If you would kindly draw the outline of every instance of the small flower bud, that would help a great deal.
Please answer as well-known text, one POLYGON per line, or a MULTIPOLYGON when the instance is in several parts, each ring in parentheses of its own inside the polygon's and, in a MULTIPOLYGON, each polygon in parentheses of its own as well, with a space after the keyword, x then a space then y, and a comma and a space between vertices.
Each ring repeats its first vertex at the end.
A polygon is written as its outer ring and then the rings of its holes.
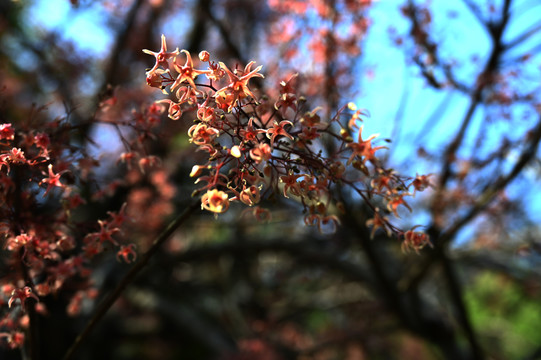
POLYGON ((365 164, 361 161, 357 160, 354 160, 352 164, 355 169, 359 170, 365 174, 367 176, 371 175, 370 174, 368 169, 365 164))
POLYGON ((236 145, 231 148, 231 150, 230 154, 236 158, 240 158, 242 154, 238 145, 236 145))
POLYGON ((148 73, 147 72, 147 76, 146 80, 148 85, 152 87, 161 88, 162 88, 163 80, 160 74, 161 73, 155 72, 157 71, 153 71, 148 73))
POLYGON ((194 165, 192 168, 191 172, 189 176, 192 177, 197 177, 201 174, 204 167, 199 165, 194 165))
POLYGON ((204 62, 208 62, 210 57, 210 56, 209 52, 204 50, 199 53, 199 57, 200 61, 204 62))
POLYGON ((340 132, 340 136, 345 140, 343 141, 349 142, 353 142, 353 139, 349 133, 347 129, 341 128, 340 132))

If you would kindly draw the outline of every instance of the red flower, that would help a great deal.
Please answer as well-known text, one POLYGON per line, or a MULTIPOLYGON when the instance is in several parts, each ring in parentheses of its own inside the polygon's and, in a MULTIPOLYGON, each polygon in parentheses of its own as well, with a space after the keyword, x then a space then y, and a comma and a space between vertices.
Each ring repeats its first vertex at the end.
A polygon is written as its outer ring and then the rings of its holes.
POLYGON ((300 196, 301 192, 301 183, 296 181, 300 178, 305 176, 307 175, 301 174, 288 174, 290 175, 285 175, 280 177, 280 181, 284 183, 283 194, 285 198, 288 198, 287 193, 288 189, 292 195, 296 196, 300 196))
POLYGON ((206 74, 210 72, 207 70, 200 70, 194 69, 192 60, 191 55, 188 51, 184 49, 180 51, 186 54, 186 61, 184 65, 178 64, 178 57, 175 58, 173 65, 175 69, 179 74, 176 80, 171 86, 171 90, 173 90, 178 86, 185 81, 189 83, 192 88, 196 89, 196 84, 195 86, 194 80, 197 76, 201 74, 206 74))
POLYGON ((8 123, 4 123, 6 124, 0 124, 0 140, 13 140, 14 138, 14 131, 12 128, 12 124, 8 123))
POLYGON ((259 72, 263 66, 259 66, 255 69, 251 71, 251 66, 256 62, 252 61, 246 65, 242 73, 243 75, 239 77, 228 68, 224 63, 220 62, 220 66, 225 70, 230 80, 230 84, 227 86, 217 91, 215 95, 216 101, 222 108, 227 108, 229 112, 234 106, 238 104, 238 101, 248 96, 255 98, 254 94, 251 91, 248 86, 248 81, 254 77, 265 77, 259 72))
POLYGON ((269 160, 272 156, 272 150, 269 144, 265 143, 261 143, 263 144, 260 144, 256 147, 250 150, 250 157, 258 164, 269 160))
POLYGON ((5 337, 10 348, 13 349, 21 347, 24 343, 24 339, 25 339, 24 333, 20 332, 15 332, 11 333, 0 333, 0 338, 5 337))
POLYGON ((117 253, 117 260, 120 261, 121 259, 128 263, 135 261, 136 257, 136 253, 134 249, 135 248, 135 244, 128 244, 130 245, 121 246, 120 250, 117 253))
POLYGON ((421 249, 427 245, 432 247, 432 243, 430 241, 429 237, 426 233, 422 232, 417 232, 413 231, 420 225, 414 227, 408 231, 404 235, 404 240, 401 247, 402 251, 406 252, 410 249, 413 249, 417 253, 421 249))
POLYGON ((432 187, 432 185, 430 182, 430 176, 433 174, 429 174, 427 175, 417 175, 415 179, 412 181, 411 185, 413 185, 415 190, 414 189, 414 194, 418 191, 423 191, 428 187, 432 187))
POLYGON ((169 99, 164 99, 162 100, 157 101, 157 103, 167 103, 169 104, 168 113, 168 117, 173 120, 179 120, 182 114, 182 110, 179 104, 169 99))
POLYGON ((48 168, 48 178, 43 179, 40 183, 40 185, 44 183, 48 183, 48 187, 43 195, 44 198, 52 188, 56 186, 57 187, 65 188, 65 185, 60 182, 60 178, 62 174, 66 172, 68 170, 64 170, 56 174, 53 171, 53 165, 49 163, 48 168))
POLYGON ((154 52, 146 49, 142 50, 144 53, 152 55, 156 58, 156 62, 153 68, 146 73, 153 73, 157 68, 161 66, 165 69, 169 69, 168 59, 172 57, 176 57, 179 53, 178 48, 172 52, 167 52, 166 38, 162 33, 161 40, 161 48, 159 52, 154 52))
POLYGON ((210 144, 212 140, 218 136, 219 132, 217 129, 210 127, 203 123, 199 123, 190 127, 187 134, 191 137, 190 141, 197 145, 210 144))
POLYGON ((229 207, 229 202, 228 195, 224 192, 216 189, 212 189, 207 191, 202 197, 201 201, 202 205, 202 208, 215 213, 216 214, 222 213, 226 211, 229 207))
POLYGON ((295 94, 289 93, 285 93, 281 94, 280 98, 274 105, 275 109, 279 110, 284 118, 287 111, 289 107, 290 108, 294 111, 298 110, 297 109, 297 98, 295 94))
POLYGON ((392 211, 395 216, 399 217, 397 210, 398 206, 403 205, 411 212, 413 212, 411 208, 406 202, 403 198, 405 196, 411 194, 397 194, 392 196, 387 205, 388 210, 392 211))
POLYGON ((284 120, 279 123, 275 121, 274 124, 273 128, 268 129, 266 133, 267 137, 271 140, 271 146, 273 146, 276 137, 279 136, 285 136, 292 140, 294 139, 294 137, 288 133, 286 131, 284 128, 286 125, 293 126, 293 123, 290 121, 284 120))
POLYGON ((347 162, 348 166, 352 162, 354 158, 358 156, 358 157, 362 158, 363 164, 367 160, 371 160, 375 159, 375 152, 380 149, 387 148, 382 146, 373 148, 371 142, 378 135, 371 135, 368 139, 364 140, 362 138, 362 133, 363 127, 361 126, 359 133, 357 142, 349 143, 347 146, 353 150, 353 151, 347 162))
POLYGON ((25 303, 28 298, 32 298, 38 302, 39 302, 39 298, 33 293, 31 288, 28 286, 23 287, 25 288, 15 289, 14 289, 9 300, 8 301, 8 307, 11 308, 12 304, 18 299, 21 303, 23 310, 24 310, 25 303))
POLYGON ((100 244, 105 243, 103 242, 108 241, 115 245, 119 245, 118 244, 112 237, 113 234, 120 231, 117 227, 113 227, 111 224, 106 221, 98 220, 98 222, 100 226, 100 231, 96 233, 93 233, 95 239, 99 241, 100 244))
POLYGON ((391 236, 391 231, 388 226, 388 221, 387 217, 384 217, 379 214, 379 212, 375 212, 374 216, 373 218, 366 221, 366 226, 368 227, 372 226, 372 230, 369 238, 373 239, 376 232, 378 228, 380 228, 384 229, 387 235, 387 236, 391 236))

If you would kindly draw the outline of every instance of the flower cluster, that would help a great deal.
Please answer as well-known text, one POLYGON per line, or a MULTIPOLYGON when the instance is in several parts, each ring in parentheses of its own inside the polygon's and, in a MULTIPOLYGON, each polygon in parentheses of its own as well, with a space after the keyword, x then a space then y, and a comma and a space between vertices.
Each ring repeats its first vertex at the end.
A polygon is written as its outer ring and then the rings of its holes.
MULTIPOLYGON (((109 218, 94 224, 76 221, 74 215, 86 201, 80 194, 79 185, 94 163, 81 149, 70 146, 69 137, 74 127, 68 122, 61 119, 52 122, 33 117, 33 126, 40 131, 28 130, 28 124, 20 124, 17 129, 10 123, 0 124, 0 233, 3 243, 3 261, 8 271, 2 274, 0 292, 0 340, 12 348, 19 347, 24 343, 25 329, 29 322, 29 309, 43 314, 48 311, 41 299, 50 295, 59 296, 61 290, 75 288, 84 293, 92 292, 90 259, 106 250, 118 251, 120 260, 133 261, 135 257, 133 245, 121 244, 119 236, 123 224, 127 219, 124 205, 119 212, 109 212, 109 218)), ((66 310, 72 315, 76 315, 80 306, 71 306, 66 310)), ((77 296, 68 290, 69 301, 73 304, 77 296)))
POLYGON ((405 233, 392 226, 371 201, 372 195, 380 195, 390 212, 397 216, 400 205, 410 209, 404 198, 410 195, 408 188, 420 191, 428 186, 427 178, 419 177, 415 180, 402 177, 384 168, 375 153, 385 147, 373 145, 376 134, 363 140, 361 123, 364 112, 351 104, 343 108, 329 121, 323 121, 318 113, 320 109, 306 110, 306 100, 296 92, 296 74, 279 83, 279 95, 276 101, 268 100, 268 96, 257 97, 259 91, 255 79, 262 78, 261 66, 254 67, 254 61, 250 62, 243 68, 230 69, 225 63, 211 61, 207 50, 199 54, 199 62, 208 64, 206 69, 196 69, 190 53, 185 50, 168 51, 164 35, 159 52, 143 51, 155 57, 156 63, 146 74, 148 86, 159 88, 165 94, 172 92, 171 98, 156 101, 166 107, 169 118, 179 120, 183 114, 194 114, 194 124, 187 130, 190 141, 201 151, 207 154, 206 163, 194 165, 190 175, 200 187, 195 192, 201 199, 202 208, 216 214, 226 213, 232 202, 240 202, 252 208, 252 212, 257 219, 269 220, 271 214, 259 205, 261 200, 279 192, 286 198, 293 198, 303 206, 306 224, 315 226, 321 231, 333 231, 339 223, 340 202, 335 200, 337 188, 347 185, 373 208, 375 216, 368 224, 399 234, 405 233), (337 144, 332 152, 325 148, 324 143, 332 139, 337 144), (353 132, 358 132, 356 142, 352 136, 353 132))

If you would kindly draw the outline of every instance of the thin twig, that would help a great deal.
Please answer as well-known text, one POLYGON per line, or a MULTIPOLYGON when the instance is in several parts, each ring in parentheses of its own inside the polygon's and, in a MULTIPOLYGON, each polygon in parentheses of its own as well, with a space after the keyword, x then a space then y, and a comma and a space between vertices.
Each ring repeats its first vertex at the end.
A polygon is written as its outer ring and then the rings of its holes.
MULTIPOLYGON (((509 8, 511 4, 511 0, 506 0, 502 12, 501 21, 497 24, 491 24, 489 28, 493 44, 492 50, 483 70, 479 73, 475 90, 471 95, 469 107, 465 115, 460 128, 453 140, 448 146, 444 153, 442 170, 437 190, 434 198, 435 204, 434 209, 440 208, 435 203, 439 201, 447 183, 452 178, 451 168, 458 150, 461 145, 476 109, 482 102, 482 96, 484 89, 492 85, 491 77, 498 71, 501 58, 506 49, 503 44, 502 39, 503 33, 508 23, 509 17, 509 8)), ((436 237, 433 239, 439 238, 441 230, 434 225, 436 237)), ((433 218, 436 218, 439 214, 434 210, 433 218)))
POLYGON ((506 49, 510 49, 522 43, 532 36, 541 31, 541 24, 537 24, 537 25, 532 27, 527 31, 526 31, 505 45, 506 49))
POLYGON ((146 266, 153 255, 157 252, 160 247, 200 205, 199 201, 194 201, 191 205, 184 210, 177 218, 173 220, 157 238, 153 242, 149 249, 136 263, 131 269, 122 279, 115 288, 102 302, 95 313, 86 325, 84 329, 71 346, 66 353, 63 359, 66 360, 72 359, 76 351, 80 346, 84 339, 86 339, 95 326, 103 317, 120 296, 124 290, 146 266))
POLYGON ((535 157, 539 143, 541 140, 541 117, 536 127, 532 132, 530 144, 522 153, 512 170, 505 176, 500 178, 491 186, 487 186, 480 196, 477 202, 464 217, 458 220, 455 224, 442 234, 441 241, 444 243, 448 242, 462 227, 470 221, 490 204, 494 197, 519 175, 527 164, 535 157))
MULTIPOLYGON (((444 232, 439 231, 433 227, 429 228, 430 237, 439 239, 436 246, 441 247, 448 245, 459 231, 468 223, 485 209, 489 205, 496 195, 500 192, 519 175, 526 165, 535 158, 536 151, 541 141, 541 117, 537 126, 531 132, 531 140, 529 145, 522 153, 510 172, 505 176, 500 178, 490 186, 487 186, 477 201, 463 217, 458 220, 444 232)), ((436 257, 432 256, 428 256, 424 262, 419 266, 420 270, 411 277, 405 288, 409 289, 418 286, 430 268, 435 263, 436 257)))

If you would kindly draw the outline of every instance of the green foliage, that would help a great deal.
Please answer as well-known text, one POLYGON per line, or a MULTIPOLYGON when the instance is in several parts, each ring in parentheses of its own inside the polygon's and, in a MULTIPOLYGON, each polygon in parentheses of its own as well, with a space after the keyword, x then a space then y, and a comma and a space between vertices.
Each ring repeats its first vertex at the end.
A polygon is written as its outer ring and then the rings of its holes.
POLYGON ((508 359, 516 359, 523 358, 532 352, 541 342, 541 294, 529 294, 515 282, 506 276, 486 271, 477 275, 467 290, 465 298, 470 312, 473 325, 484 343, 484 347, 497 358, 508 359))

